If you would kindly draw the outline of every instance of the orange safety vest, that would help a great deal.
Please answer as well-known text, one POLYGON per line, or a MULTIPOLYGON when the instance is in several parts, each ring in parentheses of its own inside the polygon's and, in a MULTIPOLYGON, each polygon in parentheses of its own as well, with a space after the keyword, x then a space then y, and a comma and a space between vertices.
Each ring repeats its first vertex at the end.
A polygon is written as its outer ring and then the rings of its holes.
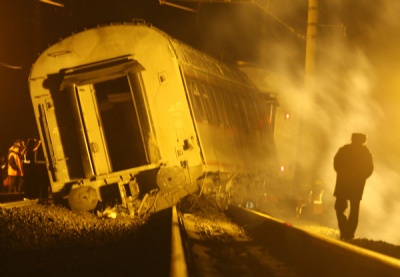
POLYGON ((12 168, 9 162, 8 165, 8 175, 11 176, 23 176, 22 166, 22 162, 19 153, 19 148, 17 147, 12 147, 8 155, 8 161, 12 158, 10 157, 14 157, 15 162, 19 170, 19 171, 12 168))

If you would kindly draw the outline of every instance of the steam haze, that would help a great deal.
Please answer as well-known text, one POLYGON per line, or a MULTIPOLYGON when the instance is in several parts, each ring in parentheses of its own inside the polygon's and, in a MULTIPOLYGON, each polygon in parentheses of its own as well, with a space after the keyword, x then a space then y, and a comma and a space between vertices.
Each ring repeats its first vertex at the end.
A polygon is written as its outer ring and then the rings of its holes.
MULTIPOLYGON (((272 84, 281 104, 280 108, 291 112, 303 120, 300 130, 307 139, 306 148, 300 150, 302 170, 310 170, 304 174, 312 175, 312 180, 319 179, 323 181, 325 193, 324 197, 329 226, 337 227, 333 206, 334 200, 333 193, 336 175, 333 169, 333 158, 339 148, 350 142, 351 132, 361 132, 368 135, 367 146, 373 155, 375 167, 374 173, 367 181, 361 205, 359 225, 355 236, 378 240, 383 240, 399 245, 400 237, 398 230, 400 226, 399 214, 400 210, 400 176, 399 172, 400 154, 400 133, 399 129, 400 115, 399 106, 400 102, 399 83, 400 51, 398 47, 400 38, 400 25, 398 19, 400 12, 400 1, 332 1, 320 1, 315 72, 310 78, 310 82, 305 86, 303 79, 297 76, 304 76, 304 67, 299 69, 298 74, 293 74, 293 57, 291 53, 298 51, 297 45, 278 43, 280 51, 276 56, 277 60, 271 61, 278 72, 287 78, 285 82, 276 82, 272 84)), ((260 56, 270 60, 269 54, 260 47, 260 56)), ((280 137, 276 136, 278 147, 280 137)))

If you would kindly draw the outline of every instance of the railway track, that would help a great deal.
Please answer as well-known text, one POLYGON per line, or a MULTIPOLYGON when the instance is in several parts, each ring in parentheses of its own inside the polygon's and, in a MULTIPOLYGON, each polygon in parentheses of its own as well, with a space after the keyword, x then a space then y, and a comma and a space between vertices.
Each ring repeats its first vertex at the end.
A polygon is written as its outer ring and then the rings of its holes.
POLYGON ((39 200, 37 199, 25 199, 24 197, 24 193, 0 193, 0 208, 5 208, 5 209, 17 207, 29 206, 38 204, 39 200))
POLYGON ((222 231, 224 223, 218 222, 220 228, 201 236, 200 228, 196 227, 196 223, 192 215, 182 215, 182 221, 185 227, 186 248, 189 252, 185 257, 191 257, 188 270, 190 276, 336 276, 400 276, 400 260, 371 251, 337 240, 316 235, 294 227, 290 224, 253 211, 232 206, 227 210, 227 215, 244 230, 244 234, 237 232, 230 232, 234 225, 229 224, 222 231))
MULTIPOLYGON (((319 236, 294 227, 290 224, 253 211, 231 206, 226 213, 227 217, 219 217, 207 216, 195 213, 183 213, 175 207, 161 211, 155 214, 135 233, 135 237, 132 241, 113 246, 109 253, 103 252, 102 260, 109 261, 115 274, 134 274, 138 276, 165 276, 180 277, 193 276, 197 277, 208 276, 342 276, 400 276, 400 260, 360 248, 341 241, 319 236)), ((20 207, 24 205, 37 205, 37 200, 29 201, 16 201, 5 204, 0 204, 2 208, 20 207)), ((106 265, 92 264, 87 264, 87 271, 94 273, 106 265)), ((51 261, 51 257, 46 260, 51 261)))
POLYGON ((264 248, 273 256, 301 276, 400 276, 400 260, 355 246, 338 240, 310 233, 292 226, 288 223, 274 219, 263 214, 235 207, 230 207, 227 214, 237 223, 246 227, 245 229, 248 235, 252 237, 257 244, 264 248))
POLYGON ((0 208, 5 208, 5 209, 9 208, 22 207, 26 206, 30 206, 38 204, 38 199, 35 199, 31 200, 27 200, 13 201, 4 203, 0 203, 0 208))
POLYGON ((11 202, 22 201, 24 197, 24 193, 0 193, 0 203, 6 203, 11 202))

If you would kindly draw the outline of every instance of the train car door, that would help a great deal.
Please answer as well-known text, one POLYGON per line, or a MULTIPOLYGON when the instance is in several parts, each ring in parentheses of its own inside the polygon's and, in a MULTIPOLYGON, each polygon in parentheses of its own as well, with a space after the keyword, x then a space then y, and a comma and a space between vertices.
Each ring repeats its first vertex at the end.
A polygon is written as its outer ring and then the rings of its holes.
POLYGON ((144 116, 140 118, 139 114, 136 86, 132 83, 136 81, 127 75, 93 84, 96 102, 98 116, 104 136, 104 140, 108 150, 108 158, 111 164, 113 171, 123 170, 148 164, 149 162, 147 158, 145 132, 143 126, 146 120, 144 116))
POLYGON ((67 121, 63 120, 65 114, 63 109, 58 110, 60 120, 57 121, 55 106, 55 103, 57 103, 58 99, 44 99, 43 104, 39 105, 40 123, 46 145, 48 156, 50 163, 49 169, 50 169, 53 183, 62 180, 68 180, 73 173, 69 170, 62 170, 68 168, 68 162, 71 160, 68 154, 70 151, 66 150, 61 147, 63 139, 66 136, 63 134, 70 134, 71 132, 66 131, 68 128, 67 124, 62 124, 67 121))
POLYGON ((43 146, 48 164, 48 172, 51 179, 53 192, 61 191, 66 183, 111 173, 149 165, 160 161, 160 153, 153 125, 144 84, 141 75, 144 68, 136 60, 132 60, 129 56, 122 56, 111 59, 65 69, 53 74, 48 74, 42 85, 49 90, 50 96, 39 95, 38 116, 43 146))
POLYGON ((99 175, 144 165, 148 164, 145 146, 142 125, 138 113, 136 100, 132 91, 133 86, 130 85, 131 79, 126 75, 117 78, 76 86, 76 93, 75 104, 78 110, 79 118, 77 123, 78 129, 83 130, 83 134, 80 135, 85 142, 81 144, 81 152, 83 156, 84 165, 86 176, 90 175, 90 171, 95 175, 99 175), (91 170, 87 170, 91 166, 91 170))
POLYGON ((81 111, 87 142, 88 148, 91 158, 93 169, 96 175, 106 174, 112 171, 112 168, 108 157, 109 157, 108 151, 102 127, 100 115, 99 116, 98 111, 96 97, 94 88, 92 84, 76 86, 76 92, 78 96, 80 105, 81 111))
MULTIPOLYGON (((56 81, 52 87, 52 99, 54 103, 46 104, 45 115, 47 119, 50 111, 54 111, 54 119, 48 128, 44 125, 44 130, 48 129, 47 136, 48 144, 57 146, 52 155, 56 163, 52 162, 64 173, 63 180, 70 180, 93 177, 149 164, 148 143, 154 136, 151 127, 151 120, 146 104, 144 87, 141 82, 140 73, 143 69, 136 61, 118 58, 111 60, 64 70, 61 85, 57 85, 56 81)), ((53 84, 50 79, 58 80, 59 76, 49 76, 49 83, 53 84)), ((56 176, 57 180, 62 176, 56 176)), ((52 117, 45 120, 50 121, 52 117)))

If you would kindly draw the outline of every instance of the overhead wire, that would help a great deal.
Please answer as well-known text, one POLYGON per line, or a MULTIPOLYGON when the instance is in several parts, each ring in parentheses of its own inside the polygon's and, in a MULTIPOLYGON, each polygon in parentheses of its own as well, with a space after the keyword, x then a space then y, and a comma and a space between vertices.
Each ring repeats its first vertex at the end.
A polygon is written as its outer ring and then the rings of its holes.
POLYGON ((7 68, 17 70, 24 68, 21 66, 11 65, 6 63, 0 62, 0 65, 7 68))

